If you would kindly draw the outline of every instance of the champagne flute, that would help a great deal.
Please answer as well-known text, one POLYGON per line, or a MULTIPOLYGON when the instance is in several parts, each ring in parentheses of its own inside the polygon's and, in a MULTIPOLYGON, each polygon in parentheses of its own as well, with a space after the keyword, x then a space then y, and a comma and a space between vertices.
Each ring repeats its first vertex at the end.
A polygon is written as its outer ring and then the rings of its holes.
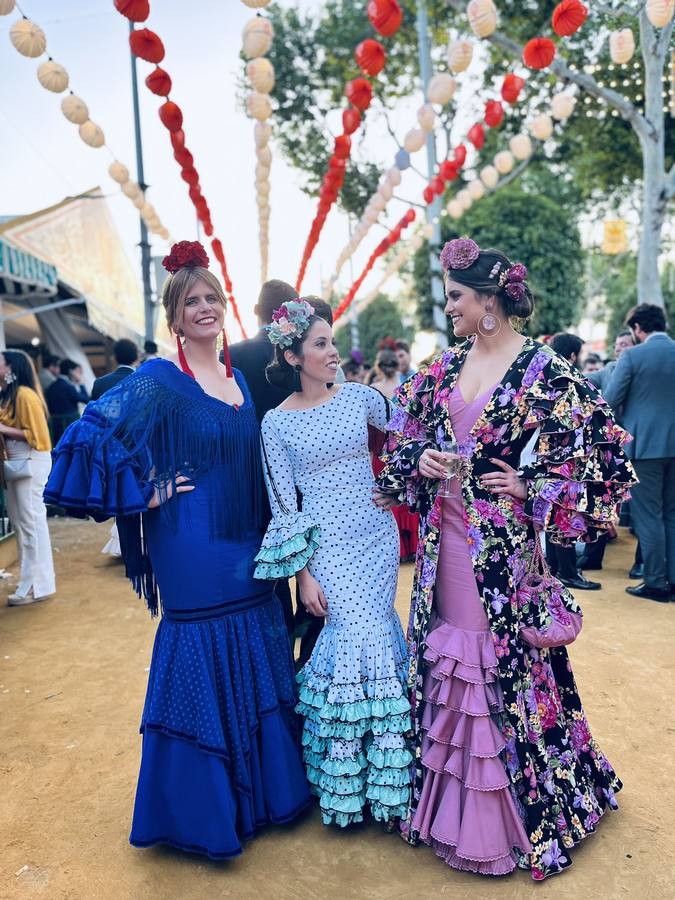
POLYGON ((444 455, 443 463, 447 472, 447 478, 440 483, 439 495, 444 498, 453 499, 459 496, 457 477, 460 471, 461 462, 460 447, 456 441, 440 441, 439 448, 444 455))

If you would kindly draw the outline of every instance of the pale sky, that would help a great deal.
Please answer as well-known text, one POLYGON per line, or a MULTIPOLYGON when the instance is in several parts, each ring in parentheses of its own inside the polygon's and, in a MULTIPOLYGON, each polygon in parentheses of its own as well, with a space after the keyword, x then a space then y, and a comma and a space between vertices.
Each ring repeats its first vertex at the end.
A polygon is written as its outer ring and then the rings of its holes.
MULTIPOLYGON (((147 26, 158 32, 167 48, 162 66, 171 74, 174 86, 171 96, 183 109, 187 145, 193 153, 203 189, 211 209, 216 234, 222 240, 236 296, 248 329, 256 328, 252 310, 259 288, 259 261, 254 182, 255 159, 252 121, 236 106, 235 83, 243 65, 239 57, 242 28, 255 13, 238 0, 196 0, 189 5, 153 0, 147 26)), ((62 97, 41 88, 35 73, 44 56, 34 61, 18 54, 9 41, 9 29, 19 14, 0 18, 0 120, 3 136, 0 146, 0 214, 27 214, 100 184, 105 194, 129 256, 140 274, 137 247, 139 228, 136 210, 106 173, 111 158, 105 148, 91 149, 80 140, 76 126, 67 121, 59 108, 62 97)), ((127 23, 108 0, 21 0, 22 11, 46 31, 48 53, 70 72, 70 88, 88 104, 91 118, 103 128, 109 147, 136 177, 127 23)), ((161 101, 142 83, 153 66, 138 60, 145 170, 149 198, 175 240, 196 238, 196 217, 157 111, 161 101)), ((316 203, 298 188, 303 175, 287 166, 272 143, 274 156, 271 176, 270 275, 294 283, 316 203)), ((334 209, 325 226, 303 285, 304 293, 321 293, 321 281, 332 273, 334 263, 348 236, 346 216, 334 209)), ((397 148, 372 109, 363 146, 354 151, 386 166, 391 165, 397 148)), ((400 139, 415 122, 415 110, 422 101, 421 92, 411 85, 411 100, 391 117, 400 139)), ((355 276, 385 232, 375 225, 354 258, 355 276)), ((397 193, 418 201, 424 182, 409 171, 397 193)), ((390 224, 397 220, 407 207, 393 201, 388 208, 390 224)), ((164 255, 166 246, 154 237, 153 254, 164 255)), ((376 270, 363 285, 364 293, 378 281, 376 270)), ((328 118, 335 134, 341 130, 338 114, 328 118)), ((347 265, 340 283, 346 292, 351 282, 347 265)), ((416 166, 425 167, 424 151, 413 157, 416 166)), ((304 0, 307 7, 319 6, 318 0, 304 0)))

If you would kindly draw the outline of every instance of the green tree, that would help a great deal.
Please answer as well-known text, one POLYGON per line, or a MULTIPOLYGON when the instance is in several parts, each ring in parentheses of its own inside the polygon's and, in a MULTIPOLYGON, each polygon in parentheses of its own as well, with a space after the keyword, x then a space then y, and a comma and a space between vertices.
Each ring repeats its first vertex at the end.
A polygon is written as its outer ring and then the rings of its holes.
MULTIPOLYGON (((398 339, 410 340, 412 336, 411 329, 406 328, 403 323, 401 313, 396 303, 383 294, 379 294, 368 306, 359 313, 358 321, 360 350, 367 361, 373 363, 377 354, 380 341, 387 337, 398 339)), ((335 333, 336 344, 342 358, 347 358, 351 350, 351 336, 349 322, 337 326, 335 333)))

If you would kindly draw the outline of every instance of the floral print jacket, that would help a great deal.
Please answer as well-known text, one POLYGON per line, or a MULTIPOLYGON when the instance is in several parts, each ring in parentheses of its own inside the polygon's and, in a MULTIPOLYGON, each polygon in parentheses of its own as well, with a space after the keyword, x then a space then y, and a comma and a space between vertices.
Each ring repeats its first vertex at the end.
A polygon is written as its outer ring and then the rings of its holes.
MULTIPOLYGON (((615 793, 622 785, 589 731, 565 647, 537 651, 519 638, 521 618, 516 589, 531 563, 538 530, 545 530, 549 539, 562 544, 593 540, 612 522, 617 504, 626 498, 635 475, 621 448, 628 439, 597 390, 577 371, 545 345, 528 339, 471 430, 462 485, 465 527, 477 585, 493 635, 504 702, 501 728, 506 744, 504 759, 513 795, 525 823, 534 852, 519 860, 539 880, 570 865, 568 849, 593 830, 606 807, 616 808, 615 793), (480 476, 495 469, 489 458, 500 457, 528 481, 527 501, 491 494, 481 486, 480 476), (521 451, 533 440, 533 463, 520 467, 521 451)), ((433 594, 441 533, 441 501, 437 482, 420 477, 417 466, 423 451, 453 437, 447 403, 471 344, 471 339, 444 352, 401 386, 382 457, 385 466, 378 479, 379 486, 420 512, 421 524, 409 626, 409 684, 416 722, 416 798, 421 788, 422 659, 433 606, 433 594)), ((416 803, 415 799, 404 828, 413 844, 418 837, 409 827, 416 803)), ((576 608, 572 596, 560 586, 568 607, 576 608)))

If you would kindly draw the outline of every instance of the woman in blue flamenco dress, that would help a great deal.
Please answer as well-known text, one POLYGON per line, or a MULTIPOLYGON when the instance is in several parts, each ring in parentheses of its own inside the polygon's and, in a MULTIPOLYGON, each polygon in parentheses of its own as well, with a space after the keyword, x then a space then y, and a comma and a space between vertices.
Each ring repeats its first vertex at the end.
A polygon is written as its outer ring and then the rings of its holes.
POLYGON ((223 328, 225 297, 200 244, 181 241, 163 262, 170 273, 162 295, 168 322, 177 335, 178 361, 151 360, 88 407, 81 419, 70 426, 57 446, 44 498, 71 512, 101 520, 116 515, 127 573, 154 613, 161 607, 141 725, 143 747, 130 842, 139 848, 161 843, 221 860, 242 853, 242 843, 266 824, 289 822, 308 805, 310 797, 299 750, 293 665, 281 610, 271 582, 254 580, 253 574, 267 516, 259 454, 259 431, 249 392, 241 374, 217 362, 216 340, 223 328))

